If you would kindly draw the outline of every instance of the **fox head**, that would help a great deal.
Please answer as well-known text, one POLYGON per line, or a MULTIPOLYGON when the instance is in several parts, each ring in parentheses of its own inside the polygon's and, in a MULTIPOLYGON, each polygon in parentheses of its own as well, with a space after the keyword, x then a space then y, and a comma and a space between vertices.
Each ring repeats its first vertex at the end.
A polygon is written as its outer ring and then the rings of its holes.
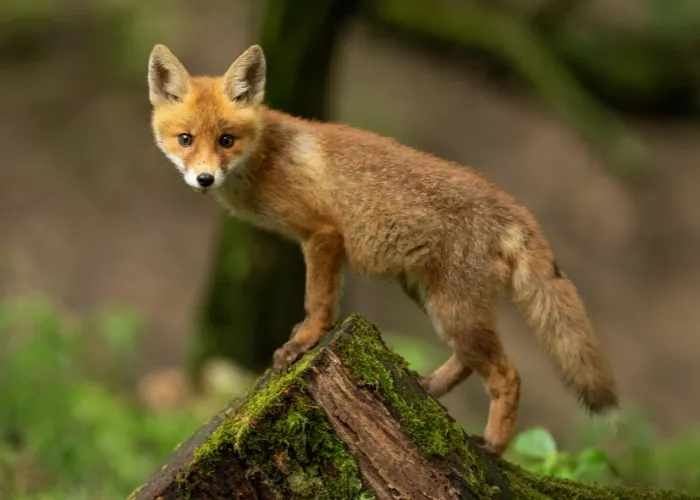
POLYGON ((229 172, 243 164, 254 148, 260 131, 259 112, 264 96, 266 65, 262 49, 257 45, 251 46, 234 61, 222 77, 191 76, 184 66, 166 46, 158 44, 153 48, 148 65, 149 98, 153 108, 151 125, 157 145, 182 174, 186 183, 196 190, 204 192, 221 186, 229 172))

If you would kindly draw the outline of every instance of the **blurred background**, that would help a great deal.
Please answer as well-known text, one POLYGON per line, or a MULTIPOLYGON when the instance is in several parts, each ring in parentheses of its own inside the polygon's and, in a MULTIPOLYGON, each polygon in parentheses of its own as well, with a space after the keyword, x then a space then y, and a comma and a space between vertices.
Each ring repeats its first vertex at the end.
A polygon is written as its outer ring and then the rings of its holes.
MULTIPOLYGON (((507 304, 500 315, 501 335, 524 380, 519 428, 547 427, 564 450, 598 446, 614 457, 618 481, 658 484, 700 492, 700 401, 700 344, 700 4, 695 0, 356 0, 212 0, 195 5, 181 0, 3 0, 0 4, 0 170, 0 499, 123 498, 157 468, 173 449, 227 401, 246 390, 303 315, 304 266, 297 247, 226 217, 211 197, 194 195, 151 141, 146 76, 147 58, 154 43, 166 43, 193 73, 219 74, 251 43, 261 43, 268 57, 268 105, 304 117, 347 122, 478 169, 518 198, 540 218, 561 265, 578 286, 617 375, 624 404, 624 424, 616 435, 589 420, 564 390, 525 324, 507 304)), ((393 285, 349 274, 342 305, 343 313, 359 312, 383 330, 390 344, 421 372, 430 372, 450 355, 419 310, 393 285)), ((442 401, 467 430, 481 432, 489 399, 475 376, 442 401)))

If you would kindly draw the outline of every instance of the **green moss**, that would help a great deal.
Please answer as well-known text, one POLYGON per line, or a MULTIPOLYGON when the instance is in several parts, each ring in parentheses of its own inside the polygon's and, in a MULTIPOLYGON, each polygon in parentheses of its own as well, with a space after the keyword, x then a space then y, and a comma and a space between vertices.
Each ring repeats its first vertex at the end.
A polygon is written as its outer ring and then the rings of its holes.
POLYGON ((131 500, 135 499, 138 494, 144 487, 144 485, 140 485, 133 491, 131 493, 127 498, 127 500, 131 500))
POLYGON ((357 463, 342 441, 336 437, 324 414, 307 395, 301 392, 294 395, 291 403, 283 417, 264 420, 251 429, 244 440, 238 441, 238 452, 245 459, 258 465, 264 474, 275 483, 284 485, 291 498, 316 498, 321 499, 370 498, 364 490, 357 463), (269 450, 271 446, 275 453, 272 457, 269 450))
POLYGON ((446 458, 455 453, 463 465, 463 477, 473 492, 481 498, 492 498, 500 493, 499 488, 489 486, 486 476, 487 472, 482 460, 469 449, 463 429, 447 415, 442 406, 433 397, 427 397, 424 391, 416 385, 415 380, 409 375, 405 360, 387 348, 375 328, 358 315, 352 315, 340 326, 353 327, 354 331, 342 337, 339 344, 345 366, 347 366, 360 384, 377 391, 398 419, 406 433, 410 435, 423 454, 430 458, 446 458))
MULTIPOLYGON (((314 361, 318 353, 318 347, 303 358, 285 373, 274 375, 244 403, 235 414, 227 413, 227 418, 195 453, 190 468, 205 471, 213 465, 223 450, 232 448, 238 456, 246 460, 250 471, 262 473, 266 481, 273 483, 289 499, 357 499, 368 500, 376 497, 364 488, 357 463, 344 444, 334 433, 322 410, 315 405, 306 388, 303 375, 314 361)), ((185 492, 197 486, 190 483, 189 473, 181 478, 185 492)))
POLYGON ((550 500, 554 499, 571 500, 588 500, 592 499, 601 500, 688 500, 699 498, 681 492, 630 486, 607 486, 592 484, 588 484, 534 474, 514 464, 501 460, 498 464, 508 481, 515 500, 550 500))

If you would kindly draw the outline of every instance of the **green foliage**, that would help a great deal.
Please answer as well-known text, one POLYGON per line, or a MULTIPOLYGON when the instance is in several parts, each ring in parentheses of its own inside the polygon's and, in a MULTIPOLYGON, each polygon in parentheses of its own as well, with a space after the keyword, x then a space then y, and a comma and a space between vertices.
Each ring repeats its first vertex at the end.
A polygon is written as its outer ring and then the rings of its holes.
POLYGON ((613 436, 609 432, 583 433, 585 445, 580 451, 573 453, 559 449, 552 435, 545 428, 535 427, 521 432, 514 439, 507 458, 536 474, 574 480, 589 484, 597 483, 609 485, 616 484, 635 484, 666 488, 700 495, 700 472, 696 464, 700 461, 700 429, 692 429, 683 433, 676 438, 668 440, 658 439, 650 422, 637 414, 630 414, 620 426, 620 431, 613 436), (609 441, 608 446, 604 446, 604 440, 609 441), (612 451, 604 451, 608 447, 612 451))
POLYGON ((153 44, 163 39, 172 39, 177 36, 181 11, 178 3, 144 2, 136 0, 102 1, 80 0, 68 3, 62 0, 3 0, 0 4, 0 17, 3 29, 0 33, 0 49, 4 49, 5 55, 11 55, 22 60, 44 57, 51 52, 55 38, 60 38, 62 32, 73 32, 83 30, 90 43, 84 44, 83 49, 89 52, 95 65, 111 76, 132 78, 136 77, 143 78, 143 62, 148 56, 153 44))
POLYGON ((697 32, 700 27, 700 3, 694 0, 646 0, 644 10, 646 27, 657 42, 674 44, 679 46, 684 43, 697 44, 697 32))
POLYGON ((580 440, 589 445, 593 443, 607 443, 621 478, 627 482, 684 490, 696 494, 700 494, 700 470, 697 466, 700 461, 700 426, 696 425, 677 433, 673 438, 662 438, 658 428, 638 409, 631 408, 627 410, 616 432, 609 428, 591 429, 584 433, 580 440))
MULTIPOLYGON (((0 303, 0 497, 20 500, 123 499, 169 456, 175 446, 202 424, 201 416, 185 410, 154 414, 141 409, 122 391, 124 373, 130 373, 142 324, 140 316, 130 313, 104 313, 81 318, 74 317, 42 299, 7 300, 0 303)), ((542 428, 529 429, 517 435, 507 457, 540 477, 571 478, 587 483, 653 485, 700 494, 700 429, 690 430, 669 441, 659 439, 655 428, 638 414, 629 414, 614 435, 608 430, 581 433, 581 451, 562 450, 549 432, 542 428)), ((288 443, 288 456, 298 458, 318 444, 307 431, 321 416, 315 409, 303 405, 300 398, 279 430, 288 443)), ((402 414, 428 451, 439 454, 450 448, 453 429, 447 425, 443 438, 423 431, 443 425, 418 404, 403 408, 402 414)), ((316 494, 324 490, 314 480, 315 464, 307 455, 305 465, 289 477, 290 488, 301 491, 309 488, 316 494)), ((365 352, 362 380, 380 386, 393 383, 394 376, 365 352)), ((323 453, 345 454, 348 469, 339 472, 337 489, 355 489, 356 467, 343 447, 333 445, 323 453)), ((250 428, 235 426, 231 431, 239 431, 240 452, 256 455, 254 434, 246 435, 250 428)), ((429 367, 436 361, 419 349, 407 348, 412 367, 429 367)))
POLYGON ((524 466, 530 471, 538 474, 590 483, 614 483, 616 478, 616 472, 611 459, 605 452, 597 448, 589 447, 575 454, 559 450, 553 436, 545 428, 535 427, 517 434, 512 444, 511 452, 516 454, 524 466))
POLYGON ((199 420, 185 413, 151 414, 135 406, 125 395, 110 387, 107 381, 114 382, 113 373, 128 373, 128 363, 134 362, 134 351, 140 324, 139 318, 131 314, 106 314, 80 320, 62 312, 45 300, 24 299, 0 302, 0 498, 27 499, 122 499, 143 479, 144 471, 156 469, 178 442, 202 424, 199 420))

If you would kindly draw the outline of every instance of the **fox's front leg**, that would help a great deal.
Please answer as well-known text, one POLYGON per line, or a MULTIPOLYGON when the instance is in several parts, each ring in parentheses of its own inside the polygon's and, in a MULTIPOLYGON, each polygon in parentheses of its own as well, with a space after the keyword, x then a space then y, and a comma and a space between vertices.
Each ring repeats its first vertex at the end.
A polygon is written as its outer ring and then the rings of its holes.
POLYGON ((283 368, 291 364, 323 337, 335 322, 337 317, 343 259, 343 240, 341 235, 334 231, 316 232, 301 245, 304 256, 306 268, 305 319, 295 327, 291 339, 275 352, 274 363, 276 368, 283 368))

